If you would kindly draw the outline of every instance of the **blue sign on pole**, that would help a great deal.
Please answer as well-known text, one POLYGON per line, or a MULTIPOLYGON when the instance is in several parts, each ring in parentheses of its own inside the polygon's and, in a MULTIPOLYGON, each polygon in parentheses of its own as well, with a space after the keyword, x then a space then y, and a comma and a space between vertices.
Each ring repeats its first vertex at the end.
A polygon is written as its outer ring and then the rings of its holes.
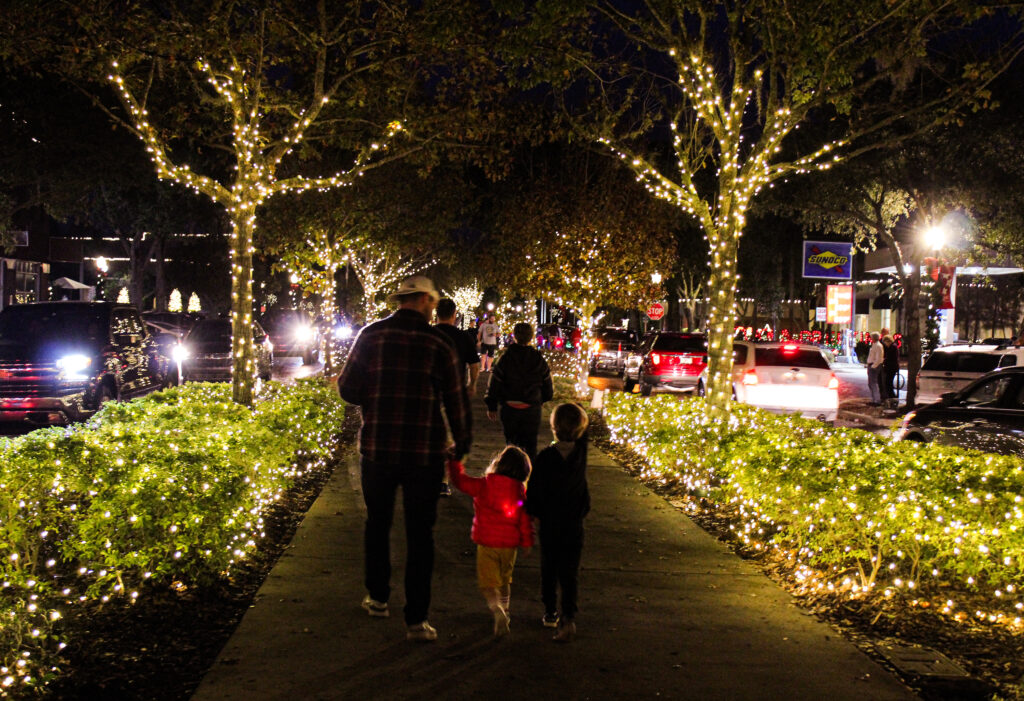
POLYGON ((853 244, 848 242, 803 241, 803 278, 852 279, 853 244))

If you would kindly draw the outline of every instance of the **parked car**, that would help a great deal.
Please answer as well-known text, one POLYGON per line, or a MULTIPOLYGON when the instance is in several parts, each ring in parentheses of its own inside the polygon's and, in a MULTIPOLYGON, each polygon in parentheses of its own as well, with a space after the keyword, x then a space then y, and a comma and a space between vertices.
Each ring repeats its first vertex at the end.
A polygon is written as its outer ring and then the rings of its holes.
MULTIPOLYGON (((182 365, 182 374, 185 381, 231 381, 233 360, 231 351, 232 341, 231 321, 227 319, 209 319, 201 321, 194 326, 183 342, 185 356, 182 365)), ((259 378, 268 381, 271 377, 274 347, 268 335, 258 323, 253 322, 253 340, 256 351, 257 374, 259 378)))
POLYGON ((269 335, 276 356, 301 356, 304 364, 312 364, 319 356, 321 344, 321 334, 313 318, 303 310, 279 308, 266 313, 260 323, 269 335))
POLYGON ((893 436, 897 439, 957 446, 995 453, 1024 456, 1024 367, 1006 367, 986 374, 959 391, 947 393, 939 401, 907 413, 893 436))
POLYGON ((86 418, 107 401, 141 396, 171 383, 173 361, 164 355, 147 331, 138 311, 132 306, 107 302, 78 302, 65 301, 12 305, 0 311, 0 421, 48 425, 60 425, 86 418))
POLYGON ((1000 367, 1007 367, 1024 364, 1024 347, 1019 346, 988 344, 959 344, 936 348, 924 362, 917 378, 917 400, 919 404, 930 404, 938 401, 943 394, 960 390, 986 373, 1000 367))
POLYGON ((625 391, 630 392, 638 385, 642 395, 648 396, 656 389, 679 391, 694 391, 707 362, 707 340, 703 333, 656 332, 649 335, 627 356, 623 374, 625 391))
POLYGON ((637 342, 637 333, 628 330, 617 328, 603 328, 595 331, 591 347, 591 355, 589 363, 590 374, 609 372, 617 376, 622 376, 627 356, 635 349, 637 342))
POLYGON ((565 350, 567 339, 567 334, 564 329, 556 324, 543 324, 538 327, 537 336, 537 344, 539 348, 543 348, 557 350, 565 350))
MULTIPOLYGON (((734 344, 732 380, 733 400, 776 413, 796 413, 834 423, 838 414, 838 391, 839 383, 823 350, 816 345, 795 343, 758 343, 736 340, 734 344)), ((707 385, 707 370, 705 369, 698 382, 697 394, 703 394, 707 385)))

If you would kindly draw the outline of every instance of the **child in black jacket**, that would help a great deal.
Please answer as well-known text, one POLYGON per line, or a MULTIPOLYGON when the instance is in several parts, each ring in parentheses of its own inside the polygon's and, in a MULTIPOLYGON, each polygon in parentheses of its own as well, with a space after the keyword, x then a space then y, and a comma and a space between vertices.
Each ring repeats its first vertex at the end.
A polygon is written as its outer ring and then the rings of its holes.
POLYGON ((577 611, 578 577, 583 541, 583 521, 591 506, 586 475, 588 439, 586 433, 588 419, 584 410, 576 404, 566 403, 556 407, 551 416, 551 425, 556 442, 539 453, 535 461, 527 492, 527 512, 539 520, 541 557, 542 597, 545 608, 543 625, 559 629, 553 639, 560 642, 572 641, 576 631, 575 618, 577 611), (561 615, 558 610, 557 589, 561 587, 561 615))
POLYGON ((490 420, 500 418, 506 443, 522 448, 531 460, 535 458, 543 403, 553 398, 553 385, 549 367, 541 352, 529 346, 534 337, 532 325, 526 323, 517 323, 512 332, 516 342, 507 348, 501 358, 495 363, 485 396, 490 420))

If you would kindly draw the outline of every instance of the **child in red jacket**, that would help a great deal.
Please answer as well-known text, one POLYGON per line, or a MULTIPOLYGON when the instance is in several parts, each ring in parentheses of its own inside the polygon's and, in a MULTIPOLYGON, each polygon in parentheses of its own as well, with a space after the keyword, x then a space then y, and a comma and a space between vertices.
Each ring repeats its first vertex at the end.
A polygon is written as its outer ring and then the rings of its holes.
POLYGON ((478 585, 494 617, 494 636, 503 636, 509 632, 510 586, 518 547, 525 547, 527 554, 534 543, 531 520, 524 507, 526 490, 525 485, 531 470, 530 460, 524 451, 514 446, 507 446, 490 464, 482 478, 467 477, 461 462, 449 460, 448 469, 451 483, 458 489, 473 497, 474 515, 471 536, 477 547, 477 567, 478 585))

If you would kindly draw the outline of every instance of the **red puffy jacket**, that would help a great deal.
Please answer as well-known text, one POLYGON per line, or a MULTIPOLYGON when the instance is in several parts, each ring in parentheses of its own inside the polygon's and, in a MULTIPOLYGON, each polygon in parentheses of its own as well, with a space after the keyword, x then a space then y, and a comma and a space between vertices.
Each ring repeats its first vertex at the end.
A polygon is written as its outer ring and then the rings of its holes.
POLYGON ((523 483, 503 475, 489 474, 479 478, 467 476, 461 462, 449 461, 448 468, 451 482, 460 490, 473 497, 474 507, 474 516, 471 534, 473 542, 487 547, 502 548, 529 547, 533 546, 533 532, 531 520, 524 507, 526 490, 523 483))

